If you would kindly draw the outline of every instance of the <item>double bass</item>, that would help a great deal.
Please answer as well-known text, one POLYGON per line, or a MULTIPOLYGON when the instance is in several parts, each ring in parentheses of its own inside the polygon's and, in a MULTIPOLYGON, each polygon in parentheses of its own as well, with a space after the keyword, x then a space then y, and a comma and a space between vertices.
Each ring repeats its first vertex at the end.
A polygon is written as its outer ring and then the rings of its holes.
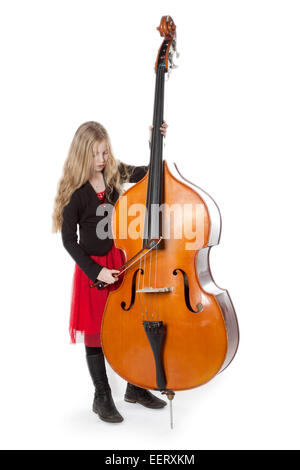
MULTIPOLYGON (((163 138, 159 129, 163 120, 165 75, 176 67, 173 61, 174 54, 178 55, 176 48, 176 27, 171 16, 163 16, 157 29, 164 39, 158 51, 154 68, 156 76, 152 136, 149 167, 144 178, 125 191, 114 206, 112 221, 112 230, 115 246, 124 252, 126 263, 119 269, 124 275, 120 287, 109 294, 102 321, 101 338, 104 354, 112 369, 125 380, 137 386, 162 392, 172 401, 175 392, 198 387, 206 383, 228 366, 237 351, 239 336, 236 314, 228 292, 215 284, 209 267, 209 255, 211 247, 219 243, 221 227, 220 212, 214 200, 202 189, 184 178, 179 171, 177 165, 168 163, 163 157, 163 138)), ((93 285, 103 289, 104 284, 98 281, 93 285)))

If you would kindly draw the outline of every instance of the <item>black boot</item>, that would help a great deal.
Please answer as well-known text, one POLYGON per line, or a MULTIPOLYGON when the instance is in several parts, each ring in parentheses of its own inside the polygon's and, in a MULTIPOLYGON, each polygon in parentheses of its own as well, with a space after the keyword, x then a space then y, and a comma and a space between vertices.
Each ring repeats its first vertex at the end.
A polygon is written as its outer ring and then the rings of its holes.
POLYGON ((123 418, 120 414, 116 408, 111 394, 111 390, 108 381, 106 373, 105 362, 102 350, 100 354, 92 355, 87 355, 87 360, 89 371, 93 381, 95 388, 95 393, 93 405, 93 411, 98 414, 99 418, 104 421, 114 423, 123 421, 123 418))
POLYGON ((147 390, 133 385, 127 382, 127 387, 124 398, 126 402, 134 403, 138 403, 146 407, 155 409, 162 408, 168 404, 163 400, 157 397, 147 390))

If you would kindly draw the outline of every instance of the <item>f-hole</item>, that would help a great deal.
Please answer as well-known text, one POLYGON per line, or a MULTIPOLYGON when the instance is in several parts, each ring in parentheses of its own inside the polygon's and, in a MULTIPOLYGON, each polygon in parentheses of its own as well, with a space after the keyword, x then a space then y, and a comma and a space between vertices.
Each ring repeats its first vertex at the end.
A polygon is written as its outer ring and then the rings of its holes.
POLYGON ((177 272, 179 271, 182 273, 184 280, 184 290, 185 302, 187 307, 190 311, 194 313, 198 313, 202 311, 204 309, 203 308, 202 304, 197 304, 197 310, 194 310, 191 305, 190 300, 190 293, 188 276, 187 275, 182 269, 178 268, 173 271, 173 275, 177 276, 177 272))
POLYGON ((135 301, 136 289, 136 280, 138 272, 141 271, 142 276, 144 273, 143 269, 142 268, 138 268, 134 273, 132 280, 131 289, 131 298, 129 307, 126 307, 126 302, 124 301, 121 302, 121 308, 125 311, 129 311, 133 306, 135 301))

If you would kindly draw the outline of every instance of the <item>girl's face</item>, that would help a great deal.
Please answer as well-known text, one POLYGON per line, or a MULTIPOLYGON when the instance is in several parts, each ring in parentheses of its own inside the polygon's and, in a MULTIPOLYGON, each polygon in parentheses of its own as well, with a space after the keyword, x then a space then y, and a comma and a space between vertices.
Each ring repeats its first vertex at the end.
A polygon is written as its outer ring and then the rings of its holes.
POLYGON ((108 147, 107 143, 105 139, 101 140, 103 141, 97 142, 95 143, 93 147, 93 168, 94 172, 102 172, 107 162, 108 158, 108 147))

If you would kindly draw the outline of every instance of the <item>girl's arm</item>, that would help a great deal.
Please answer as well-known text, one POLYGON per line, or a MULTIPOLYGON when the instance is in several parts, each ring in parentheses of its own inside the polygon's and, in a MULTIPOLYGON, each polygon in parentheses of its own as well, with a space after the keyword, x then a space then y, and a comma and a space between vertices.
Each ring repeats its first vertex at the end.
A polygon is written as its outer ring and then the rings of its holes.
POLYGON ((129 165, 123 162, 120 162, 119 166, 119 170, 121 174, 121 179, 124 172, 125 167, 128 173, 129 172, 131 176, 130 177, 129 182, 131 183, 135 183, 139 181, 144 177, 148 170, 148 166, 137 166, 129 165))
POLYGON ((135 183, 141 180, 146 174, 148 170, 149 166, 132 166, 128 165, 126 166, 133 169, 132 172, 129 182, 131 183, 135 183))
POLYGON ((80 203, 78 195, 75 191, 72 195, 69 203, 64 207, 62 228, 61 232, 63 245, 77 264, 88 277, 94 282, 96 281, 99 274, 103 267, 90 258, 90 257, 78 243, 77 240, 77 225, 79 221, 80 203))

